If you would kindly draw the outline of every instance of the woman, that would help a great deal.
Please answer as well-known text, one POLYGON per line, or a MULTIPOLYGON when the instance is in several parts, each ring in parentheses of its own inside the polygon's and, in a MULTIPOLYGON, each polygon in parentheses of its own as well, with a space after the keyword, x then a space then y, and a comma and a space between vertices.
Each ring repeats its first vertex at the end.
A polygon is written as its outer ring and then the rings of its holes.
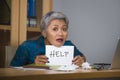
POLYGON ((85 61, 85 57, 76 47, 71 41, 66 41, 68 34, 68 26, 69 22, 67 16, 60 12, 56 12, 52 11, 48 13, 41 19, 40 29, 42 34, 38 39, 34 40, 28 40, 24 42, 19 46, 13 59, 10 65, 13 66, 21 66, 33 63, 38 64, 44 64, 49 62, 49 60, 45 55, 45 45, 53 45, 59 47, 64 45, 68 45, 69 47, 69 45, 74 46, 74 60, 73 58, 72 63, 78 66, 82 66, 80 65, 85 61))

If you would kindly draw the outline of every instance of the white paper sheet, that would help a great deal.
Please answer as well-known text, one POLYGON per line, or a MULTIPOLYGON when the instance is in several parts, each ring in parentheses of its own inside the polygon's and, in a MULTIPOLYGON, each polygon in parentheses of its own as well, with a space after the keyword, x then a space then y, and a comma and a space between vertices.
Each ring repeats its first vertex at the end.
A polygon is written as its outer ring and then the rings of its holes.
POLYGON ((46 69, 34 68, 30 68, 18 67, 11 67, 19 70, 38 70, 36 71, 41 70, 46 70, 46 69))
POLYGON ((70 71, 74 70, 78 68, 79 67, 73 64, 71 65, 67 65, 61 66, 57 69, 56 70, 66 71, 70 71))
POLYGON ((73 58, 74 54, 73 56, 74 50, 74 46, 65 46, 57 47, 49 45, 46 45, 46 55, 49 59, 49 61, 48 65, 71 65, 72 63, 73 58))

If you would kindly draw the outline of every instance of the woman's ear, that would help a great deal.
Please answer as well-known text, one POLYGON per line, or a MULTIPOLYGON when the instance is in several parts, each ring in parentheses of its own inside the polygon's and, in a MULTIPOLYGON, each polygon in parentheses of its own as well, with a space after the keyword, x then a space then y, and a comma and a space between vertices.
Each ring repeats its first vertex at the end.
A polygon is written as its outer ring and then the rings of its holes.
POLYGON ((46 32, 44 31, 42 31, 42 35, 43 35, 45 39, 46 37, 46 32))

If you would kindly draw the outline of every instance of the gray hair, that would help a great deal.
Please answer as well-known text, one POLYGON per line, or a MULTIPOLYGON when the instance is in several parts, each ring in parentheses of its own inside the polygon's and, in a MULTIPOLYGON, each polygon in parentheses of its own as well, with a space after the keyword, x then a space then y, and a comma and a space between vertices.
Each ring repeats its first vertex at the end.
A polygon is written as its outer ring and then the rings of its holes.
POLYGON ((41 20, 40 27, 41 32, 46 30, 52 20, 56 19, 60 19, 64 20, 67 25, 68 28, 69 21, 66 15, 61 12, 50 11, 52 12, 48 12, 45 16, 43 16, 41 20))

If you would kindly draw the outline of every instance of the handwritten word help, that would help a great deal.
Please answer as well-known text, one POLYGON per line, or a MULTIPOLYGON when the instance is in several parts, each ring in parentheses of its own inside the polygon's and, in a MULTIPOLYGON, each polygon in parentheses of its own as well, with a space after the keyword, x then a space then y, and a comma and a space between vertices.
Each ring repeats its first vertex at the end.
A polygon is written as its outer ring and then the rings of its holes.
POLYGON ((74 47, 75 46, 65 46, 57 47, 49 45, 47 45, 46 48, 46 56, 48 57, 49 63, 47 64, 52 65, 67 65, 68 63, 68 65, 72 64, 73 57, 74 47))
POLYGON ((68 51, 63 52, 59 50, 58 51, 54 50, 49 52, 51 53, 49 54, 51 58, 54 57, 67 57, 69 53, 70 52, 66 52, 68 51))

